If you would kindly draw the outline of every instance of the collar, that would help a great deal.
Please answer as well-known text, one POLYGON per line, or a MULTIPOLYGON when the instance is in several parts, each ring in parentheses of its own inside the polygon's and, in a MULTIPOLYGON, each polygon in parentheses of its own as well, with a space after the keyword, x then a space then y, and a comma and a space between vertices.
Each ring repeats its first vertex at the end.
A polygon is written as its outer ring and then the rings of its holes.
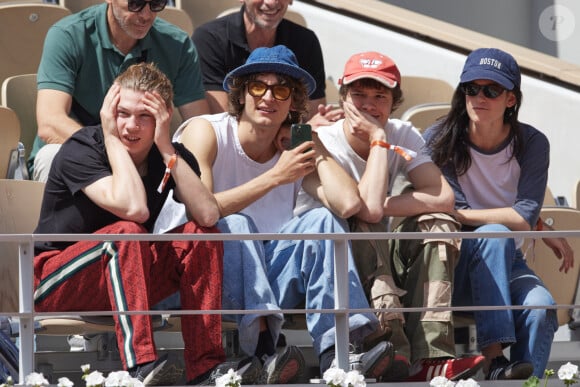
MULTIPOLYGON (((95 17, 96 21, 95 24, 100 44, 103 48, 113 50, 121 55, 123 55, 112 42, 109 33, 109 29, 107 21, 107 12, 108 4, 106 3, 95 6, 95 17)), ((143 39, 139 40, 127 56, 138 57, 142 57, 144 51, 151 47, 152 43, 151 35, 151 31, 156 27, 157 19, 156 19, 153 25, 147 34, 143 39)))

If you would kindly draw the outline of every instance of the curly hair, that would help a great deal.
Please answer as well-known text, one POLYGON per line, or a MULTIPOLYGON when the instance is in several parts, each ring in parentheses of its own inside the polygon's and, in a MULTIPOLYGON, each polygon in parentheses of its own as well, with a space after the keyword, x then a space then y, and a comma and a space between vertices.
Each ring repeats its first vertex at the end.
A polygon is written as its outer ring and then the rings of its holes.
MULTIPOLYGON (((468 170, 471 165, 471 158, 469 154, 469 138, 468 131, 470 119, 466 107, 466 96, 462 88, 462 84, 458 84, 453 96, 450 111, 444 120, 436 126, 436 131, 429 141, 428 145, 430 149, 433 162, 441 168, 448 167, 453 167, 458 176, 463 174, 468 170)), ((504 113, 503 122, 509 124, 510 130, 509 136, 513 141, 513 145, 511 158, 519 156, 523 150, 522 147, 522 136, 521 129, 518 119, 519 109, 521 105, 523 97, 520 89, 517 87, 507 92, 513 93, 516 98, 516 105, 506 109, 504 113)))
POLYGON ((339 91, 340 98, 339 103, 341 108, 344 100, 345 100, 350 88, 355 86, 363 88, 369 88, 378 90, 383 91, 387 91, 391 93, 393 100, 390 113, 394 112, 398 107, 400 107, 404 100, 403 96, 403 92, 399 84, 394 88, 389 88, 377 81, 373 79, 369 78, 363 78, 346 85, 341 85, 339 91))
POLYGON ((167 107, 171 106, 173 99, 173 89, 171 81, 167 77, 154 63, 144 63, 134 64, 130 66, 116 78, 115 82, 124 88, 136 91, 148 92, 157 91, 164 101, 167 107))
MULTIPOLYGON (((302 123, 308 116, 308 96, 306 87, 301 81, 289 76, 281 74, 275 74, 279 84, 287 85, 292 89, 291 98, 291 106, 289 116, 283 124, 302 123)), ((244 104, 240 102, 246 89, 246 85, 249 81, 256 80, 261 73, 255 73, 232 78, 229 84, 228 103, 229 108, 228 112, 239 120, 244 109, 244 104)))

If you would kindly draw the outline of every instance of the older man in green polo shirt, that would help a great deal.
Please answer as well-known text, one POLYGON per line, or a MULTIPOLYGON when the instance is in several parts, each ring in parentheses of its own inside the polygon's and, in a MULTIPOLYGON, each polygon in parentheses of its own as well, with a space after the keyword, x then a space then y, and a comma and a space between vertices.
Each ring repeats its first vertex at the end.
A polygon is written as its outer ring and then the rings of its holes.
POLYGON ((204 92, 196 48, 186 33, 175 26, 157 17, 158 12, 164 9, 168 0, 106 0, 106 3, 94 6, 62 19, 52 26, 47 35, 38 72, 38 86, 37 109, 38 133, 28 166, 34 168, 32 175, 35 180, 46 181, 53 157, 62 143, 81 127, 100 123, 99 113, 104 96, 115 78, 132 64, 139 62, 153 62, 171 79, 175 92, 174 103, 183 119, 209 112, 204 92))

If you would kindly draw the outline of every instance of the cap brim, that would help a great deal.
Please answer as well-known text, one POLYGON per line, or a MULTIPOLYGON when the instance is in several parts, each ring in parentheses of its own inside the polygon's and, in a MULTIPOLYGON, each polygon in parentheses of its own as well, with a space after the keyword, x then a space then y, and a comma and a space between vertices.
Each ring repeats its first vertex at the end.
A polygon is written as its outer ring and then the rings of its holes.
POLYGON ((266 63, 252 63, 243 65, 233 70, 227 74, 223 82, 223 87, 225 91, 229 91, 229 85, 231 78, 249 74, 262 73, 270 73, 283 74, 299 80, 303 82, 307 90, 309 97, 315 90, 316 86, 316 82, 312 76, 306 71, 296 66, 288 65, 287 63, 273 62, 266 63))
POLYGON ((377 75, 376 73, 366 72, 362 72, 354 75, 348 76, 343 77, 341 82, 343 85, 347 85, 361 79, 369 78, 374 80, 382 84, 387 87, 392 89, 396 87, 398 83, 396 80, 391 79, 381 76, 377 75))
POLYGON ((515 85, 510 79, 506 77, 502 74, 494 71, 481 69, 476 69, 478 70, 468 71, 462 74, 460 78, 460 82, 463 83, 471 82, 477 80, 489 80, 495 82, 503 87, 508 90, 513 90, 515 85))

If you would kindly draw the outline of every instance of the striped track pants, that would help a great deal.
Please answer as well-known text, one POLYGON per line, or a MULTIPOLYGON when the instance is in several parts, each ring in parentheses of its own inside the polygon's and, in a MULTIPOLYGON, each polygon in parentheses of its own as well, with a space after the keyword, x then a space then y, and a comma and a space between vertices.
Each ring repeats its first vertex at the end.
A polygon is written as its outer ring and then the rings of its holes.
MULTIPOLYGON (((35 304, 36 311, 132 311, 147 310, 153 305, 175 292, 180 291, 182 308, 186 310, 205 310, 220 309, 223 265, 223 243, 218 241, 161 241, 157 242, 139 241, 80 241, 61 251, 43 252, 34 258, 35 304)), ((185 347, 184 354, 188 381, 225 360, 221 339, 221 315, 182 315, 182 333, 185 347)), ((150 316, 145 315, 119 315, 114 317, 117 340, 121 359, 126 368, 155 360, 156 353, 150 316)), ((127 221, 120 221, 95 232, 99 234, 134 234, 147 232, 140 224, 127 221)), ((202 228, 191 221, 170 231, 176 233, 194 233, 220 232, 215 228, 202 228)))

